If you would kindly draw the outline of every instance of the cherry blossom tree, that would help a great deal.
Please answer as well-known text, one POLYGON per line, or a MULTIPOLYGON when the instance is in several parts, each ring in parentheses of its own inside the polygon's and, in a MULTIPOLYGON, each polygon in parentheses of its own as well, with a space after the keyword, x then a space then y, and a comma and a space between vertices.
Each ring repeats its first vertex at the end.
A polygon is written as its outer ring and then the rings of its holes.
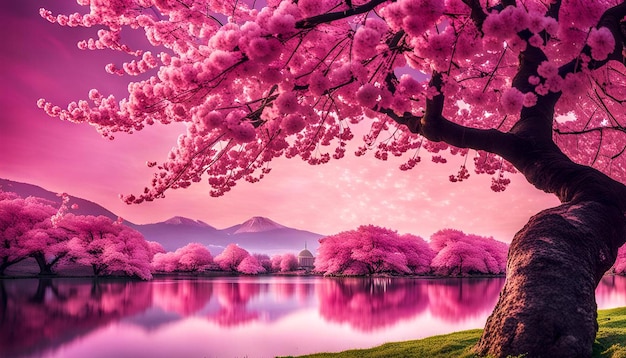
POLYGON ((433 234, 430 239, 430 244, 433 249, 437 253, 432 261, 431 266, 435 274, 448 276, 451 275, 457 275, 461 276, 471 274, 504 274, 506 270, 506 262, 508 245, 502 242, 489 238, 473 235, 465 234, 459 230, 445 229, 433 234))
POLYGON ((55 208, 52 202, 36 197, 21 198, 14 193, 0 191, 0 276, 7 267, 30 257, 34 258, 39 266, 41 274, 53 274, 53 268, 67 253, 67 242, 68 238, 65 232, 57 227, 55 223, 63 214, 66 210, 69 197, 65 194, 61 208, 55 208))
POLYGON ((152 267, 154 271, 161 272, 194 272, 205 268, 214 262, 211 253, 204 245, 197 243, 190 243, 172 252, 161 252, 155 253, 152 262, 152 267))
POLYGON ((266 271, 256 257, 251 255, 244 258, 237 267, 237 271, 246 274, 254 275, 266 272, 266 271))
POLYGON ((271 259, 269 255, 263 254, 255 253, 251 256, 254 256, 263 267, 264 268, 266 272, 272 272, 272 264, 271 259))
MULTIPOLYGON (((52 226, 50 220, 56 211, 51 205, 46 205, 36 198, 30 197, 26 199, 19 198, 17 195, 11 195, 3 192, 3 197, 0 203, 0 274, 3 274, 6 268, 29 257, 30 251, 27 246, 33 246, 39 237, 40 229, 44 230, 52 226)), ((45 245, 37 245, 41 247, 45 245)))
MULTIPOLYGON (((371 149, 379 159, 406 154, 405 171, 417 166, 425 152, 433 153, 432 160, 444 164, 451 155, 473 158, 475 173, 492 175, 492 190, 503 191, 509 182, 506 173, 518 170, 538 189, 556 195, 563 204, 535 215, 511 243, 506 286, 478 344, 478 353, 499 356, 516 355, 589 356, 597 329, 594 290, 603 274, 613 265, 618 249, 626 240, 626 189, 622 183, 626 178, 624 50, 626 3, 615 0, 491 0, 357 0, 274 0, 266 1, 154 0, 77 1, 89 9, 82 13, 56 15, 42 8, 41 16, 63 26, 96 27, 98 35, 78 43, 83 50, 107 49, 124 52, 136 59, 105 67, 112 74, 130 76, 127 96, 121 100, 93 89, 85 100, 70 103, 65 109, 42 98, 37 104, 49 114, 72 122, 93 124, 108 139, 118 132, 134 132, 156 123, 185 122, 187 129, 163 163, 147 162, 157 170, 151 184, 141 194, 124 196, 130 204, 162 197, 167 189, 185 188, 207 176, 215 196, 231 190, 238 180, 257 181, 270 171, 269 162, 275 157, 299 157, 315 165, 344 157, 355 127, 365 122, 372 127, 355 154, 362 155, 371 149), (132 49, 121 34, 128 29, 143 29, 150 45, 132 49)), ((471 171, 464 163, 450 181, 466 181, 471 171)))
POLYGON ((352 231, 347 231, 320 239, 320 246, 315 263, 315 270, 330 275, 336 274, 355 275, 369 275, 379 273, 410 274, 422 274, 428 272, 434 254, 424 240, 416 236, 410 235, 400 235, 395 231, 371 225, 360 227, 352 231))
POLYGON ((292 253, 286 253, 281 255, 274 255, 271 259, 271 270, 274 272, 285 272, 294 271, 298 269, 298 260, 296 256, 292 253))
POLYGON ((222 252, 214 258, 214 262, 219 266, 221 270, 228 271, 238 271, 238 268, 241 263, 246 257, 250 256, 249 252, 235 244, 229 244, 222 252))
POLYGON ((92 267, 95 276, 115 274, 122 274, 147 279, 152 279, 150 263, 150 248, 147 242, 139 232, 122 224, 120 219, 116 222, 105 216, 78 216, 71 214, 67 214, 59 221, 58 226, 69 233, 71 237, 67 244, 68 248, 67 258, 72 262, 92 267))
POLYGON ((159 242, 153 241, 149 241, 146 243, 148 243, 150 251, 151 258, 153 258, 155 254, 160 253, 165 253, 167 252, 163 246, 159 242))

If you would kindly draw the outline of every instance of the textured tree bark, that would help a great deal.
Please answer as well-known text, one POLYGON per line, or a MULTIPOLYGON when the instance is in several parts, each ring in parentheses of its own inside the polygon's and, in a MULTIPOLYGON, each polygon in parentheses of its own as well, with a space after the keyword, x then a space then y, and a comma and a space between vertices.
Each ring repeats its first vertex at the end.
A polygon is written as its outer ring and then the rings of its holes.
POLYGON ((614 263, 618 247, 625 237, 624 213, 614 206, 591 201, 568 203, 536 214, 521 231, 517 233, 511 244, 507 266, 507 280, 494 311, 487 321, 483 334, 476 348, 478 354, 499 357, 514 356, 525 354, 529 357, 590 357, 597 330, 597 308, 595 300, 595 289, 602 276, 614 263))

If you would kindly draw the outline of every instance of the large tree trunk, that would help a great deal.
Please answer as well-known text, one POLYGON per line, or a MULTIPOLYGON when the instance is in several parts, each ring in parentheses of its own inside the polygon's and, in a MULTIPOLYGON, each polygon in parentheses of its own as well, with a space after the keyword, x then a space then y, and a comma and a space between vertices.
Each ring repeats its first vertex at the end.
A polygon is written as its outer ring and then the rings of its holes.
POLYGON ((42 253, 36 253, 31 256, 35 258, 40 270, 39 275, 49 276, 54 274, 51 269, 52 265, 50 265, 46 262, 45 255, 42 253))
POLYGON ((624 239, 624 216, 616 207, 587 201, 578 203, 568 203, 542 212, 531 218, 527 225, 516 235, 511 244, 507 267, 507 280, 495 309, 489 318, 477 347, 478 354, 502 357, 525 354, 529 357, 590 357, 595 336, 598 329, 595 296, 595 289, 602 276, 613 264, 618 246, 624 239))

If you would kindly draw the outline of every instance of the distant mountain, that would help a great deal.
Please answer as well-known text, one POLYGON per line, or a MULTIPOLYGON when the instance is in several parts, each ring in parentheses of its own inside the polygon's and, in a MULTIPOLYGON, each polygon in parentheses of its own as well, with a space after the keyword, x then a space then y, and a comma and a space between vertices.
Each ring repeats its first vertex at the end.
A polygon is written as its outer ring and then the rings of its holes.
POLYGON ((165 224, 176 225, 185 225, 201 227, 207 228, 211 228, 215 229, 215 228, 204 222, 200 220, 195 220, 179 216, 176 216, 169 219, 164 222, 165 224))
POLYGON ((235 243, 253 253, 265 253, 271 255, 278 253, 289 252, 296 253, 303 249, 305 244, 314 252, 319 246, 318 241, 323 235, 287 227, 263 217, 254 217, 241 224, 220 230, 202 222, 180 217, 176 217, 163 222, 143 225, 136 225, 136 229, 142 233, 148 240, 156 241, 162 244, 166 250, 172 251, 191 242, 197 242, 207 246, 214 255, 220 253, 228 244, 235 243))
MULTIPOLYGON (((162 222, 147 224, 136 224, 126 221, 125 223, 141 232, 147 240, 161 243, 167 251, 173 251, 191 242, 197 242, 207 246, 213 255, 218 255, 229 243, 235 243, 252 253, 264 253, 270 255, 287 252, 297 253, 304 248, 305 243, 311 252, 315 253, 319 245, 318 241, 323 235, 287 227, 264 217, 253 217, 241 224, 220 230, 202 221, 176 216, 162 222)), ((61 199, 57 194, 35 185, 0 179, 0 188, 5 191, 14 192, 23 197, 34 196, 46 199, 61 205, 61 199)), ((100 205, 84 199, 75 197, 70 195, 71 203, 78 203, 78 209, 69 211, 77 215, 102 215, 116 220, 118 216, 100 205)))
POLYGON ((267 218, 255 216, 241 224, 236 225, 223 230, 224 231, 230 234, 255 233, 270 231, 279 229, 283 229, 288 228, 275 222, 267 218))

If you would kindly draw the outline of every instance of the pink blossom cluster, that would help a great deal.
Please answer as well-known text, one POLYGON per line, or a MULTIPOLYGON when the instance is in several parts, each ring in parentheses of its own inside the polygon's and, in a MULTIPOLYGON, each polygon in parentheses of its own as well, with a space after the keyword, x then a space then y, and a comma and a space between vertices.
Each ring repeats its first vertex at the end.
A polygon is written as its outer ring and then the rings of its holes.
POLYGON ((315 262, 315 271, 330 275, 363 275, 383 273, 402 274, 424 274, 430 271, 430 262, 434 254, 423 239, 409 234, 401 235, 394 231, 371 225, 361 226, 355 230, 343 232, 338 234, 325 237, 320 240, 320 246, 315 262))
MULTIPOLYGON (((626 173, 626 161, 617 142, 584 127, 608 117, 617 119, 610 125, 616 128, 624 127, 626 68, 618 61, 610 61, 603 70, 590 70, 590 64, 611 58, 619 44, 609 28, 597 23, 610 1, 573 0, 561 2, 558 17, 547 13, 545 0, 530 0, 510 6, 482 8, 486 15, 483 22, 474 21, 470 7, 460 0, 404 0, 384 2, 325 0, 277 0, 259 2, 200 0, 186 3, 174 0, 128 0, 81 2, 86 12, 56 15, 42 8, 41 16, 62 26, 94 28, 94 36, 78 43, 81 49, 119 51, 133 57, 128 62, 106 66, 109 73, 129 76, 128 95, 121 99, 92 89, 87 99, 70 102, 65 108, 41 98, 37 104, 48 114, 71 122, 93 124, 102 135, 112 139, 117 132, 136 132, 156 123, 184 122, 187 126, 167 158, 146 158, 155 171, 153 180, 140 194, 122 196, 128 204, 161 198, 166 190, 186 187, 206 179, 217 197, 229 191, 242 179, 253 183, 264 177, 270 161, 277 157, 300 158, 314 165, 345 157, 346 142, 353 139, 350 129, 365 121, 373 128, 356 152, 359 156, 372 149, 380 160, 405 154, 416 159, 419 148, 436 153, 441 149, 391 119, 387 114, 422 116, 427 100, 441 94, 446 98, 442 116, 455 123, 473 128, 511 130, 524 108, 534 107, 543 96, 555 93, 562 95, 555 108, 555 116, 570 116, 574 121, 554 121, 555 139, 565 153, 579 163, 589 163, 620 178, 626 173), (546 57, 526 83, 512 86, 520 63, 520 52, 532 48, 540 49, 546 57), (134 49, 124 41, 127 30, 142 30, 149 44, 134 49), (433 70, 443 74, 440 88, 427 84, 433 70), (564 67, 572 61, 580 65, 574 70, 564 67), (364 10, 348 17, 356 8, 364 10), (585 138, 577 142, 567 137, 585 138), (583 149, 580 142, 591 143, 583 149)), ((477 160, 477 173, 494 173, 490 161, 477 160)), ((417 160, 409 159, 401 167, 405 170, 415 167, 417 160)), ((434 156, 435 161, 444 162, 447 152, 434 156)))
POLYGON ((466 234, 458 230, 448 229, 444 229, 432 235, 430 239, 430 246, 437 253, 433 259, 431 265, 432 269, 435 274, 447 276, 452 275, 462 276, 472 274, 504 274, 506 270, 506 265, 508 245, 492 238, 488 238, 470 234, 466 234))
POLYGON ((271 258, 271 272, 286 272, 293 271, 297 270, 299 265, 297 257, 292 253, 288 253, 280 255, 276 255, 271 258))
POLYGON ((155 253, 152 259, 152 270, 158 272, 192 272, 202 270, 210 266, 213 262, 212 256, 209 250, 204 246, 198 243, 190 243, 180 248, 173 252, 161 252, 155 253))
POLYGON ((480 274, 505 274, 508 245, 496 240, 451 229, 444 229, 432 235, 429 243, 418 237, 411 235, 400 235, 390 230, 370 225, 360 227, 356 230, 344 232, 322 238, 315 263, 315 270, 326 275, 368 275, 384 273, 393 274, 433 274, 446 276, 480 274))

